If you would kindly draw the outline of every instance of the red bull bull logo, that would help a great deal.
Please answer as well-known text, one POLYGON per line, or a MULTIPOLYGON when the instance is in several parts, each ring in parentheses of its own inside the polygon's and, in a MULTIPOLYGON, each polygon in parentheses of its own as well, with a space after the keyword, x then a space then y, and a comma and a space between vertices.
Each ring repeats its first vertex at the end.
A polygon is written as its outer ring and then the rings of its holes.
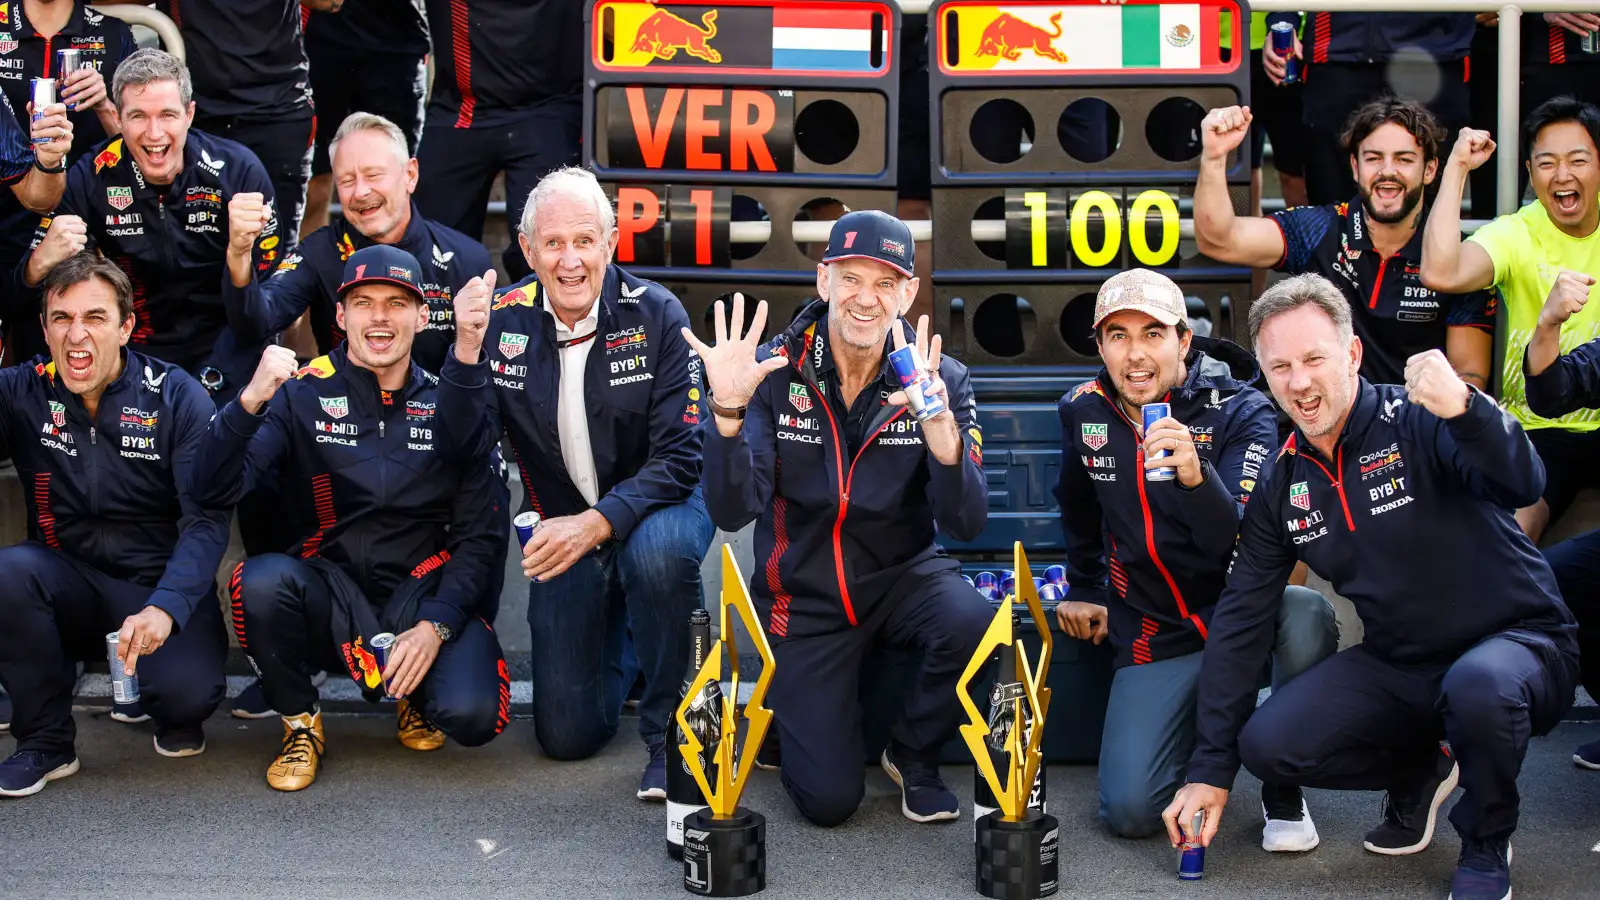
POLYGON ((328 356, 322 356, 316 358, 295 373, 295 378, 302 378, 309 375, 320 378, 327 378, 333 375, 335 370, 328 356))
POLYGON ((700 27, 664 9, 658 9, 639 26, 632 48, 633 52, 647 52, 662 60, 672 60, 680 49, 692 57, 714 64, 722 62, 722 54, 710 46, 710 42, 717 34, 717 10, 710 10, 702 14, 700 27))
POLYGON ((369 689, 378 689, 382 683, 381 671, 376 658, 363 644, 362 638, 358 636, 354 643, 346 643, 342 645, 346 663, 353 680, 369 689))
POLYGON ((1053 47, 1053 42, 1061 37, 1063 33, 1060 23, 1062 13, 1058 12, 1049 17, 1053 32, 1025 21, 1009 13, 1003 13, 984 29, 975 56, 997 56, 1009 61, 1019 61, 1024 50, 1029 50, 1038 55, 1062 64, 1068 63, 1068 57, 1053 47))
POLYGON ((337 245, 340 255, 341 262, 346 261, 356 252, 350 237, 347 234, 342 236, 337 245))
POLYGON ((119 164, 122 158, 123 141, 119 139, 110 144, 94 158, 94 164, 96 175, 106 168, 113 168, 119 164))
POLYGON ((514 306, 535 307, 536 288, 526 287, 516 289, 508 292, 493 301, 491 311, 499 310, 514 306))

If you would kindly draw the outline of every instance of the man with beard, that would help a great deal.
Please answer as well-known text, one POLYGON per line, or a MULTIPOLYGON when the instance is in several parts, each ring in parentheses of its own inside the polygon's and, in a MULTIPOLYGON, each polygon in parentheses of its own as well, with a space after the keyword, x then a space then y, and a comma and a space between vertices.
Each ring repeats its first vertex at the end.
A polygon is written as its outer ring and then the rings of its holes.
POLYGON ((1359 107, 1348 121, 1343 139, 1360 195, 1348 203, 1292 209, 1262 218, 1236 216, 1226 179, 1227 157, 1246 138, 1252 119, 1248 106, 1211 110, 1202 126, 1202 161, 1194 198, 1195 234, 1201 252, 1221 262, 1298 274, 1312 272, 1323 275, 1344 293, 1354 313, 1354 327, 1365 348, 1362 375, 1374 383, 1400 383, 1406 359, 1426 349, 1443 349, 1460 377, 1482 389, 1488 382, 1493 340, 1493 298, 1485 291, 1436 294, 1421 283, 1423 194, 1435 177, 1442 128, 1427 108, 1413 101, 1387 97, 1359 107))
POLYGON ((1564 353, 1600 336, 1600 304, 1580 307, 1566 317, 1554 320, 1546 313, 1552 295, 1572 291, 1585 299, 1600 269, 1600 108, 1561 96, 1534 109, 1524 121, 1522 145, 1537 200, 1513 214, 1501 216, 1462 242, 1458 230, 1459 206, 1467 174, 1490 160, 1496 145, 1487 132, 1467 128, 1458 139, 1441 179, 1436 215, 1427 225, 1423 259, 1423 281, 1435 290, 1473 290, 1493 286, 1500 292, 1508 316, 1501 397, 1508 410, 1524 424, 1548 474, 1542 498, 1528 509, 1518 510, 1518 520, 1535 542, 1568 507, 1579 489, 1598 483, 1593 461, 1600 448, 1600 410, 1580 409, 1554 419, 1536 415, 1527 402, 1523 359, 1532 339, 1553 328, 1559 330, 1558 348, 1564 353), (1563 284, 1577 275, 1577 284, 1563 284))
POLYGON ((260 218, 230 215, 228 266, 221 288, 231 327, 244 336, 263 337, 279 333, 309 309, 319 353, 327 353, 345 338, 334 321, 342 269, 353 253, 372 244, 394 245, 416 257, 423 266, 420 287, 429 309, 428 320, 412 351, 414 360, 427 371, 437 373, 454 336, 452 293, 491 267, 489 253, 476 241, 439 223, 423 218, 411 197, 418 183, 418 163, 408 152, 406 135, 397 125, 380 116, 357 111, 342 122, 328 147, 342 211, 341 219, 308 235, 295 252, 281 258, 271 276, 260 283, 253 276, 250 250, 260 218))
MULTIPOLYGON (((1195 693, 1207 632, 1232 554, 1241 510, 1264 473, 1277 428, 1273 405, 1251 385, 1260 374, 1253 357, 1235 344, 1196 337, 1187 328, 1183 293, 1169 278, 1137 268, 1110 278, 1098 293, 1094 327, 1105 368, 1060 403, 1063 448, 1058 496, 1067 543, 1069 593, 1056 615, 1067 635, 1100 643, 1109 636, 1118 653, 1099 759, 1100 819, 1119 837, 1146 838, 1162 830, 1160 812, 1178 786, 1194 742, 1195 693), (1170 402, 1172 414, 1144 430, 1140 407, 1153 402, 1170 402), (1158 466, 1176 468, 1175 480, 1146 482, 1147 471, 1158 466)), ((1275 688, 1281 686, 1338 649, 1338 631, 1332 608, 1318 592, 1289 585, 1274 613, 1275 688)), ((1263 848, 1274 852, 1301 852, 1316 848, 1319 839, 1300 790, 1293 782, 1262 786, 1263 848)))
POLYGON ((1213 615, 1198 686, 1198 740, 1185 785, 1163 815, 1173 844, 1197 812, 1204 811, 1203 844, 1215 837, 1239 765, 1268 782, 1293 782, 1318 789, 1387 791, 1383 822, 1366 834, 1365 849, 1388 857, 1418 853, 1430 844, 1439 809, 1459 781, 1466 793, 1449 814, 1462 842, 1450 893, 1454 900, 1504 900, 1511 896, 1509 840, 1519 821, 1517 779, 1530 737, 1553 730, 1573 701, 1578 665, 1575 627, 1549 568, 1510 512, 1533 501, 1543 488, 1543 467, 1517 420, 1459 377, 1437 349, 1407 360, 1405 385, 1373 385, 1358 375, 1363 351, 1342 293, 1318 275, 1301 275, 1272 286, 1251 306, 1248 325, 1274 396, 1296 427, 1246 508, 1227 585, 1213 615), (1273 642, 1273 614, 1295 561, 1302 560, 1351 600, 1365 627, 1364 641, 1311 667, 1256 709, 1258 680, 1273 642))
POLYGON ((502 483, 488 453, 454 464, 434 447, 439 380, 414 364, 409 349, 428 317, 414 257, 394 247, 378 246, 361 249, 347 261, 338 306, 339 325, 351 335, 348 343, 297 372, 292 350, 268 347, 250 384, 214 417, 195 468, 196 491, 209 506, 229 506, 257 482, 277 474, 302 517, 319 526, 290 552, 253 556, 235 568, 230 583, 234 632, 259 675, 266 698, 283 716, 283 747, 267 772, 268 785, 280 791, 302 791, 316 779, 324 750, 324 732, 311 671, 344 669, 369 698, 398 699, 398 741, 411 750, 436 751, 449 736, 464 746, 483 745, 504 729, 509 717, 509 674, 491 626, 498 597, 489 594, 491 570, 503 565, 505 516, 502 483), (373 638, 383 632, 395 635, 382 671, 373 653, 373 638))
POLYGON ((923 649, 922 669, 879 762, 901 791, 901 814, 918 823, 958 819, 959 802, 938 773, 939 750, 954 734, 961 714, 952 694, 994 611, 960 576, 960 567, 935 541, 936 530, 965 541, 981 532, 987 516, 981 430, 966 367, 942 353, 940 336, 929 339, 926 316, 914 332, 903 318, 917 292, 910 228, 887 214, 870 210, 850 212, 836 222, 816 278, 819 299, 806 307, 779 337, 759 346, 767 305, 759 303, 746 333, 743 298, 736 293, 730 322, 716 303, 714 347, 684 333, 704 361, 714 424, 706 430, 704 477, 707 506, 717 526, 733 532, 754 521, 757 570, 750 587, 775 658, 776 672, 769 695, 781 748, 783 784, 801 814, 816 825, 838 826, 854 814, 864 795, 862 712, 859 690, 862 661, 880 644, 923 649), (919 420, 911 411, 887 356, 914 341, 943 410, 919 420))

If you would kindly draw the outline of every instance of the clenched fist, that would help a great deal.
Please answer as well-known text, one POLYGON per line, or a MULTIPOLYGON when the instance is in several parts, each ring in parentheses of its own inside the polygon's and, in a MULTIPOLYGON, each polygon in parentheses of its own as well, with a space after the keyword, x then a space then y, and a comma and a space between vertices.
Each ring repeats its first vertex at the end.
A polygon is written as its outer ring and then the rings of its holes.
POLYGON ((25 274, 25 280, 29 286, 37 286, 52 268, 88 247, 87 225, 81 217, 73 215, 60 215, 53 218, 43 239, 30 256, 25 274))
POLYGON ((481 277, 475 277, 456 292, 453 299, 455 328, 456 332, 455 354, 458 361, 470 365, 478 362, 487 328, 497 274, 492 268, 481 277))
POLYGON ((1449 160, 1450 164, 1462 166, 1465 171, 1472 171, 1484 164, 1494 153, 1496 146, 1488 131, 1476 129, 1462 128, 1459 133, 1449 160))
POLYGON ((1472 390, 1458 375, 1442 351, 1438 349, 1431 349, 1409 357, 1405 369, 1405 384, 1410 402, 1421 406, 1441 419, 1452 419, 1465 413, 1471 399, 1472 390))
POLYGON ((1201 125, 1203 159, 1215 161, 1225 160, 1228 154, 1240 146, 1248 134, 1248 128, 1253 118, 1249 107, 1234 106, 1210 110, 1201 125))
POLYGON ((1580 312, 1588 301, 1591 288, 1596 282, 1595 278, 1583 273, 1562 269, 1559 274, 1538 317, 1537 326, 1541 328, 1558 328, 1572 316, 1580 312))
POLYGON ((229 249, 230 253, 250 254, 255 242, 269 221, 273 211, 271 205, 266 202, 263 194, 258 192, 243 192, 232 195, 228 204, 228 219, 229 249))
POLYGON ((285 382, 293 378, 298 366, 294 352, 286 347, 273 345, 266 348, 251 381, 240 394, 239 401, 242 407, 253 415, 258 414, 285 382))

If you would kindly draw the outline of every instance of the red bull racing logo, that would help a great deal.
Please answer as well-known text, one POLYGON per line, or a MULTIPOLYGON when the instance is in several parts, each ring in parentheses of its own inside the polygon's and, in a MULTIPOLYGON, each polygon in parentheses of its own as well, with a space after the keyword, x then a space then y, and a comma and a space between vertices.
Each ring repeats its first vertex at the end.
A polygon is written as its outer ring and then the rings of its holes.
POLYGON ((1060 24, 1061 13, 1057 12, 1049 18, 1054 32, 1025 21, 1009 13, 1004 13, 989 23, 983 32, 975 56, 996 56, 1011 61, 1019 61, 1025 49, 1058 63, 1068 63, 1068 57, 1053 47, 1053 42, 1064 34, 1060 24))
POLYGON ((530 288, 519 288, 509 291, 493 301, 490 311, 495 311, 514 306, 532 307, 536 305, 535 301, 536 289, 530 288))
POLYGON ((703 14, 699 26, 664 9, 657 9, 639 26, 632 48, 635 53, 650 53, 662 60, 672 60, 681 48, 689 56, 714 64, 722 62, 722 54, 710 46, 710 42, 717 34, 717 10, 709 10, 703 14))
POLYGON ((94 158, 95 174, 100 173, 103 169, 116 167, 121 162, 123 144, 122 140, 118 139, 110 144, 94 158))
POLYGON ((342 649, 347 667, 353 680, 368 689, 378 689, 382 683, 382 673, 375 656, 364 647, 362 638, 358 636, 353 643, 343 643, 342 649))

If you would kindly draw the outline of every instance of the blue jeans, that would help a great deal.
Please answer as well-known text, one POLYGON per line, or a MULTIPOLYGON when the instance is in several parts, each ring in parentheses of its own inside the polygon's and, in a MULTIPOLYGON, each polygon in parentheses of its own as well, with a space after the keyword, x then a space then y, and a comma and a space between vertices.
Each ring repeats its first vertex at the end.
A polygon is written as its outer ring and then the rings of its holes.
MULTIPOLYGON (((1194 748, 1196 695, 1203 653, 1199 652, 1143 665, 1122 667, 1114 675, 1106 716, 1099 762, 1099 817, 1118 836, 1132 838, 1149 837, 1165 830, 1160 815, 1184 782, 1187 763, 1194 748)), ((1273 685, 1276 689, 1337 651, 1338 631, 1333 608, 1321 594, 1305 587, 1288 586, 1279 609, 1274 657, 1273 685)))
POLYGON ((583 759, 599 751, 618 731, 621 706, 631 682, 622 662, 630 624, 639 667, 647 684, 639 710, 639 733, 646 743, 662 740, 689 662, 689 615, 704 603, 699 569, 715 532, 698 488, 684 503, 662 509, 642 519, 625 541, 608 543, 547 583, 530 583, 528 617, 531 632, 534 728, 545 754, 559 760, 583 759))

